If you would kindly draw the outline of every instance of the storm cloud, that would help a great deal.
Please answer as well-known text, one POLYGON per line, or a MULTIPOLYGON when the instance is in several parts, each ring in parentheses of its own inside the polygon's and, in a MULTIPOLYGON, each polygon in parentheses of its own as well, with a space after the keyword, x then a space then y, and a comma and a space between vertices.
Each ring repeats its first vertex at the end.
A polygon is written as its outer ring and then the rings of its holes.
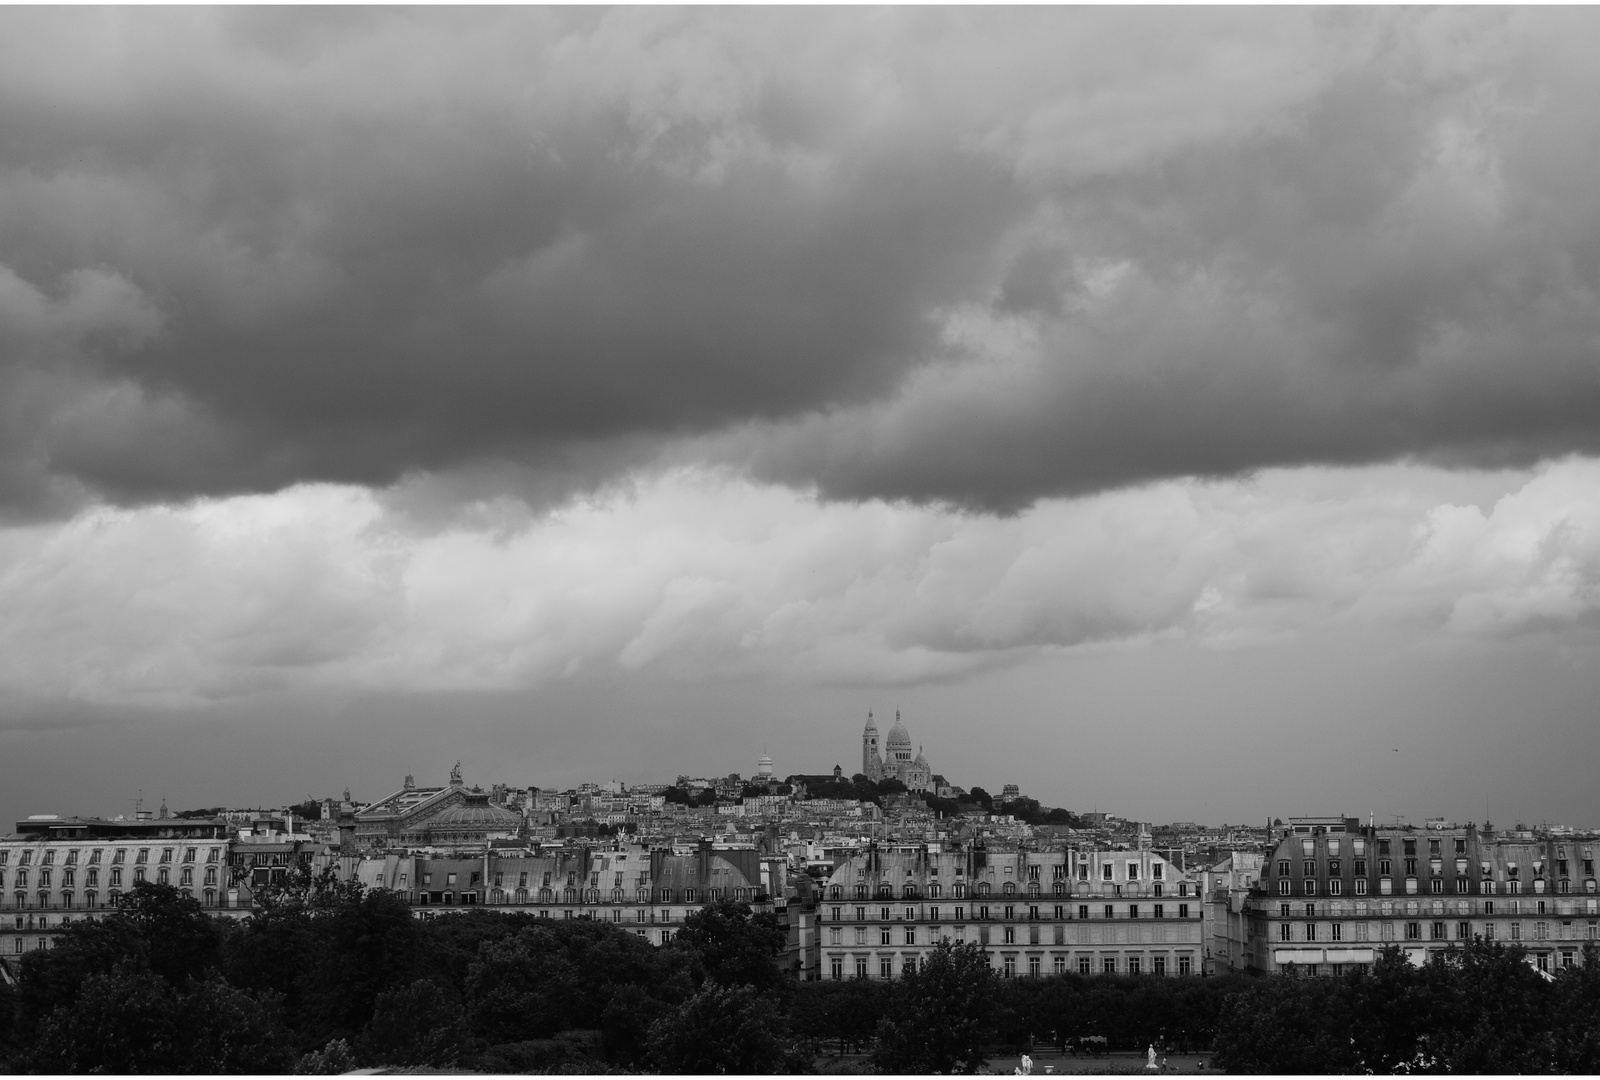
POLYGON ((1600 153, 1590 114, 1600 83, 1584 47, 1600 26, 1589 11, 529 10, 11 10, 0 19, 0 497, 12 518, 59 516, 100 499, 131 505, 327 482, 516 492, 547 504, 642 469, 710 463, 833 498, 907 500, 1011 512, 1042 499, 1182 476, 1224 476, 1280 465, 1398 460, 1512 466, 1600 445, 1600 153))

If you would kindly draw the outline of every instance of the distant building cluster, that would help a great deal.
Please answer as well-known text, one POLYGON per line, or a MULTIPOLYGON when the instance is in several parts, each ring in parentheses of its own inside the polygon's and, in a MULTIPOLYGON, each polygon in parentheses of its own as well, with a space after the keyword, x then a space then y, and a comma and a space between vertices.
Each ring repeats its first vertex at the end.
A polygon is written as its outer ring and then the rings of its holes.
POLYGON ((33 815, 0 840, 0 972, 75 921, 103 916, 141 882, 170 886, 220 916, 244 917, 270 898, 324 879, 397 892, 425 919, 480 908, 610 922, 655 944, 667 943, 699 907, 727 899, 777 914, 788 928, 788 964, 802 979, 894 978, 915 967, 941 939, 979 943, 1001 975, 1023 977, 1067 972, 1186 976, 1228 971, 1335 975, 1374 962, 1378 951, 1393 944, 1415 962, 1478 937, 1518 944, 1541 972, 1582 963, 1583 944, 1600 936, 1593 835, 1557 826, 1506 831, 1429 819, 1421 828, 1323 816, 1250 826, 1150 825, 1098 811, 1049 812, 1007 783, 997 799, 953 785, 933 772, 897 714, 882 745, 871 713, 862 733, 862 772, 779 775, 764 752, 752 777, 677 778, 670 784, 585 783, 571 789, 467 785, 458 762, 442 786, 419 785, 409 774, 395 790, 370 803, 343 797, 274 810, 137 811, 130 819, 33 815))

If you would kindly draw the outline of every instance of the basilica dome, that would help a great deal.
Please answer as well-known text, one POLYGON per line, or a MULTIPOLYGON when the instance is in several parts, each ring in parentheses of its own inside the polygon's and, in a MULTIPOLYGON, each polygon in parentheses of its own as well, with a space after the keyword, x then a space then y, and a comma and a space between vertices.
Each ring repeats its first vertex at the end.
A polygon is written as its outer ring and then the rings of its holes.
POLYGON ((897 713, 895 722, 889 731, 885 745, 886 750, 892 754, 896 751, 904 750, 906 759, 910 758, 911 743, 907 729, 904 727, 897 713))

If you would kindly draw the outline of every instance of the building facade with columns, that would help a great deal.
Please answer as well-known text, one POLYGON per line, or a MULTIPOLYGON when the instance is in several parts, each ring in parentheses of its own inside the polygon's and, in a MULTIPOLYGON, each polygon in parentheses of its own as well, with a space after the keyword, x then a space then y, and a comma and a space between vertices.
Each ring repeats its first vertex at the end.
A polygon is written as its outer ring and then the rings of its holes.
POLYGON ((68 924, 115 911, 121 897, 140 882, 170 885, 208 910, 244 912, 251 906, 248 886, 243 890, 230 872, 229 855, 232 839, 227 823, 220 818, 170 818, 164 805, 159 816, 144 811, 131 820, 35 815, 17 823, 16 833, 0 838, 0 955, 13 956, 44 946, 68 924))
POLYGON ((989 851, 981 847, 946 851, 936 844, 878 846, 840 862, 822 885, 817 905, 821 977, 891 979, 913 968, 941 940, 979 943, 1002 977, 1034 976, 1072 972, 1177 975, 1201 974, 1203 953, 1200 882, 1151 850, 989 851))
POLYGON ((1524 947, 1529 963, 1544 972, 1581 964, 1584 944, 1600 941, 1600 888, 1597 883, 1594 841, 1567 837, 1503 836, 1488 828, 1364 827, 1357 818, 1291 818, 1265 863, 1259 883, 1245 903, 1247 941, 1241 953, 1242 967, 1273 974, 1293 968, 1303 975, 1335 975, 1372 964, 1380 950, 1393 945, 1419 966, 1430 956, 1479 937, 1524 947))

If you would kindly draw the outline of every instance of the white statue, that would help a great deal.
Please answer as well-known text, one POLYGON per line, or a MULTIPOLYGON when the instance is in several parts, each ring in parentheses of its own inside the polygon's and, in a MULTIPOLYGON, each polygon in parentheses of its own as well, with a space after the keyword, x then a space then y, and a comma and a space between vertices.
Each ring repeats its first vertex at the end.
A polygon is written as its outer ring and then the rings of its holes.
POLYGON ((1153 1071, 1157 1069, 1156 1058, 1156 1052, 1152 1043, 1148 1048, 1147 1053, 1147 1062, 1146 1069, 1153 1071))

